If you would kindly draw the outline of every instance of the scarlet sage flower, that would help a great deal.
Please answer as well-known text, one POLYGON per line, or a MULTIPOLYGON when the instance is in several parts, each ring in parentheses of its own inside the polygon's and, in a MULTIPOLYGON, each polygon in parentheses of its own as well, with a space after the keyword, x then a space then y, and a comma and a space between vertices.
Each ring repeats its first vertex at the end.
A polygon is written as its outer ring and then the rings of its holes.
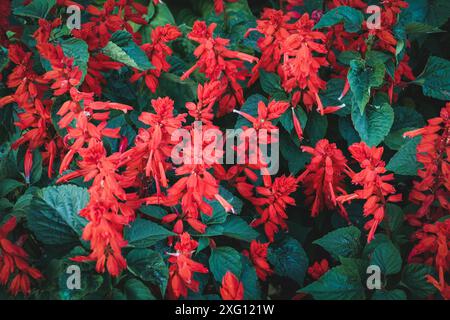
POLYGON ((142 25, 146 25, 147 23, 143 16, 147 14, 148 10, 148 7, 142 4, 132 0, 118 0, 117 5, 119 8, 119 13, 123 12, 123 20, 130 21, 134 23, 142 25))
POLYGON ((69 151, 61 162, 60 169, 60 174, 68 168, 73 157, 81 148, 93 138, 100 142, 103 136, 114 138, 120 138, 119 132, 121 128, 106 128, 110 110, 119 110, 125 112, 133 109, 130 106, 118 103, 95 101, 93 99, 93 93, 86 93, 78 91, 75 87, 70 88, 71 100, 66 101, 56 113, 62 117, 58 123, 61 128, 67 128, 68 132, 65 138, 66 140, 75 139, 69 151), (94 120, 100 121, 100 124, 96 125, 90 121, 94 120), (75 126, 71 126, 72 120, 75 120, 75 126))
POLYGON ((54 160, 57 154, 56 146, 61 144, 62 140, 58 137, 54 137, 48 128, 52 128, 51 114, 52 100, 47 100, 43 102, 39 99, 34 99, 34 104, 28 105, 22 109, 18 115, 18 121, 14 122, 18 128, 26 132, 10 146, 15 149, 22 145, 27 145, 27 150, 25 154, 24 168, 26 180, 29 181, 32 165, 33 167, 33 157, 32 152, 35 150, 40 150, 44 163, 48 165, 48 177, 52 176, 54 160), (41 150, 43 146, 45 150, 41 150))
POLYGON ((328 8, 331 9, 341 6, 348 6, 357 9, 364 9, 368 6, 367 5, 364 1, 360 0, 327 0, 328 8))
POLYGON ((67 58, 64 54, 62 48, 59 46, 55 46, 47 43, 36 45, 41 55, 49 61, 52 67, 52 70, 47 72, 43 75, 43 78, 48 81, 54 81, 50 88, 54 90, 54 95, 59 96, 69 92, 71 88, 73 88, 79 85, 82 75, 81 70, 73 64, 75 58, 67 58))
POLYGON ((324 112, 324 108, 318 94, 320 89, 326 89, 326 82, 319 78, 319 71, 320 67, 329 65, 324 56, 316 56, 316 54, 327 54, 327 48, 325 47, 326 37, 323 33, 316 31, 311 31, 314 25, 314 21, 310 19, 308 14, 304 14, 295 24, 297 32, 288 36, 283 43, 282 48, 282 52, 283 60, 281 70, 282 87, 289 93, 295 89, 300 89, 303 95, 302 100, 308 109, 312 109, 313 104, 317 104, 317 109, 322 115, 324 112))
POLYGON ((277 129, 277 127, 270 122, 277 119, 286 111, 289 106, 289 102, 283 102, 272 100, 266 107, 265 103, 261 100, 258 104, 258 113, 257 117, 252 116, 242 111, 234 110, 234 112, 242 116, 252 123, 252 125, 255 130, 264 129, 268 130, 277 129))
POLYGON ((257 27, 254 29, 250 29, 246 32, 257 31, 263 35, 263 37, 259 38, 257 44, 261 51, 261 56, 257 64, 252 68, 252 75, 249 81, 249 86, 259 78, 259 70, 262 69, 268 72, 277 72, 280 67, 280 63, 282 56, 282 46, 284 41, 294 30, 293 25, 289 23, 292 17, 290 14, 285 14, 284 11, 265 8, 261 14, 261 18, 257 20, 257 27))
POLYGON ((40 271, 30 266, 28 260, 28 254, 24 251, 22 247, 14 243, 7 239, 8 235, 16 228, 16 218, 12 217, 3 224, 0 228, 0 284, 5 285, 9 283, 9 290, 11 294, 15 296, 20 292, 27 296, 31 293, 31 286, 30 279, 34 279, 37 280, 43 277, 40 271))
POLYGON ((203 124, 207 125, 211 125, 214 117, 213 108, 214 104, 217 102, 218 98, 222 96, 224 89, 220 81, 211 81, 204 84, 205 85, 199 84, 197 88, 198 103, 188 102, 186 104, 186 109, 188 109, 188 114, 192 117, 197 121, 202 121, 203 124))
POLYGON ((251 200, 261 217, 254 220, 251 224, 254 227, 261 225, 264 225, 265 232, 270 241, 273 242, 275 233, 280 229, 285 230, 287 229, 287 225, 285 221, 287 219, 286 210, 287 205, 295 205, 295 200, 289 195, 297 190, 297 180, 292 176, 281 176, 276 178, 272 181, 269 177, 269 180, 264 186, 256 187, 256 192, 259 196, 251 200))
POLYGON ((96 261, 96 272, 103 272, 107 269, 112 276, 118 276, 126 266, 126 262, 122 255, 121 250, 127 243, 123 238, 123 226, 129 224, 134 218, 134 211, 142 204, 137 199, 135 194, 127 194, 123 188, 130 187, 130 180, 118 173, 121 162, 121 157, 118 153, 107 156, 103 143, 91 138, 88 147, 78 150, 82 159, 78 163, 79 169, 60 178, 56 183, 63 183, 83 175, 85 181, 92 181, 92 185, 89 189, 90 199, 89 204, 79 213, 89 221, 83 232, 83 239, 90 242, 92 252, 87 256, 73 257, 74 261, 82 262, 87 261, 96 261))
POLYGON ((377 227, 384 220, 387 202, 397 202, 402 200, 402 194, 395 194, 396 190, 389 182, 395 179, 393 174, 386 174, 385 162, 381 159, 383 154, 383 147, 377 148, 368 146, 363 142, 350 145, 349 150, 352 156, 359 164, 362 170, 357 173, 348 168, 347 173, 352 180, 352 183, 363 187, 363 189, 357 190, 351 194, 338 196, 336 200, 343 203, 355 199, 362 199, 366 200, 363 211, 364 216, 372 216, 372 220, 368 221, 365 225, 365 229, 369 230, 367 241, 373 240, 377 227))
POLYGON ((251 63, 257 61, 258 59, 250 55, 241 52, 229 50, 227 47, 230 41, 227 39, 212 36, 217 25, 213 23, 208 26, 202 21, 196 21, 193 26, 192 31, 188 34, 188 38, 200 44, 195 50, 194 55, 199 59, 194 65, 181 76, 182 80, 186 79, 197 69, 204 74, 210 81, 220 80, 227 89, 227 93, 219 99, 219 111, 218 116, 228 113, 234 109, 237 103, 243 104, 244 100, 242 88, 238 81, 245 80, 248 75, 244 67, 244 60, 251 63))
POLYGON ((423 168, 419 169, 417 174, 422 179, 419 181, 414 181, 412 190, 409 196, 409 200, 413 203, 420 206, 416 213, 408 215, 409 222, 414 225, 421 225, 421 220, 433 217, 434 220, 447 214, 450 209, 450 174, 449 151, 450 127, 450 103, 447 103, 445 107, 441 109, 440 116, 428 120, 428 125, 423 128, 411 131, 405 133, 404 136, 409 137, 422 136, 420 143, 417 146, 417 161, 423 165, 423 168))
MULTIPOLYGON (((101 9, 100 9, 90 4, 85 10, 91 15, 89 21, 81 25, 81 29, 73 29, 72 34, 77 38, 84 40, 88 45, 90 51, 94 51, 105 47, 110 39, 112 34, 117 31, 127 27, 127 22, 121 18, 118 14, 114 14, 116 4, 115 0, 107 0, 101 9)), ((132 31, 129 27, 128 31, 132 31)))
POLYGON ((317 280, 324 274, 329 270, 329 264, 327 260, 326 259, 322 259, 320 262, 316 261, 315 263, 308 268, 307 272, 310 277, 314 280, 317 280))
POLYGON ((172 133, 176 130, 180 128, 185 120, 186 114, 174 115, 174 101, 167 97, 152 100, 151 104, 156 113, 144 112, 139 116, 139 120, 143 123, 150 126, 148 129, 141 128, 135 140, 135 147, 122 154, 122 161, 127 163, 128 174, 135 177, 143 171, 147 177, 151 177, 155 180, 158 196, 161 192, 160 186, 168 188, 168 181, 166 176, 166 172, 171 166, 167 161, 171 154, 173 146, 178 142, 172 140, 172 133))
POLYGON ((34 72, 33 67, 33 61, 31 60, 32 52, 27 52, 19 45, 12 44, 8 48, 8 58, 16 65, 8 76, 6 84, 8 88, 14 88, 16 89, 14 94, 5 96, 0 99, 0 108, 4 107, 8 103, 16 102, 20 107, 24 108, 28 107, 32 109, 34 100, 40 94, 39 85, 47 82, 34 72))
POLYGON ((237 277, 231 272, 227 271, 222 280, 222 284, 220 289, 220 293, 223 300, 243 300, 244 296, 244 288, 243 283, 239 281, 237 277))
POLYGON ((176 243, 174 247, 176 251, 175 253, 170 253, 169 262, 171 264, 169 268, 169 280, 167 290, 167 294, 170 299, 178 299, 180 296, 187 297, 188 289, 198 293, 199 287, 199 282, 193 278, 194 273, 207 273, 208 269, 201 264, 192 260, 192 255, 195 251, 198 245, 198 242, 192 239, 189 234, 185 232, 180 236, 180 240, 176 243))
POLYGON ((134 82, 143 77, 144 77, 145 83, 151 92, 155 93, 159 83, 159 78, 162 72, 168 72, 170 68, 170 64, 167 61, 167 56, 172 55, 172 49, 166 45, 171 41, 172 41, 181 36, 181 32, 176 27, 168 24, 164 26, 159 26, 152 30, 151 37, 151 43, 142 44, 141 48, 146 54, 154 67, 153 69, 141 72, 137 70, 134 71, 134 75, 130 78, 130 82, 134 82))
POLYGON ((432 224, 425 224, 422 229, 418 231, 414 234, 413 239, 419 241, 411 251, 408 257, 408 262, 423 262, 427 264, 435 266, 438 273, 438 279, 435 279, 432 275, 427 275, 427 281, 437 288, 446 300, 450 300, 450 286, 446 281, 446 275, 448 276, 450 269, 450 219, 446 219, 445 221, 432 224))
POLYGON ((341 151, 335 145, 324 138, 316 143, 315 148, 304 146, 301 147, 302 151, 306 152, 312 155, 311 161, 307 166, 305 171, 298 177, 298 181, 303 184, 307 198, 306 203, 311 205, 311 213, 312 217, 316 217, 325 207, 329 209, 338 208, 340 213, 344 218, 348 219, 347 213, 342 204, 336 201, 337 194, 346 194, 344 182, 345 176, 345 172, 347 161, 341 151))
POLYGON ((256 273, 259 279, 266 281, 267 276, 271 275, 273 272, 267 260, 268 249, 269 243, 261 243, 255 240, 250 243, 250 251, 244 251, 244 254, 249 257, 256 270, 256 273))
POLYGON ((103 73, 112 70, 119 70, 123 66, 122 63, 117 62, 113 61, 109 57, 105 55, 100 52, 90 52, 89 58, 87 66, 87 72, 85 78, 81 87, 82 91, 89 92, 93 92, 96 96, 101 96, 102 92, 102 85, 106 84, 106 79, 103 73))
POLYGON ((36 39, 37 44, 43 44, 48 42, 49 41, 51 32, 62 23, 60 18, 58 18, 52 21, 48 21, 44 19, 39 19, 38 23, 39 27, 32 36, 36 39))

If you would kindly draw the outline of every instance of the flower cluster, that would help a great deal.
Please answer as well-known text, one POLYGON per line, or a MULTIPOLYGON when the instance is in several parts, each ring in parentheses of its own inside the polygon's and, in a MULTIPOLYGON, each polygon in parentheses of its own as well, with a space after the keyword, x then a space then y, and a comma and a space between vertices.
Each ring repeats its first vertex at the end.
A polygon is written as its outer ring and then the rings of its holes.
POLYGON ((383 147, 377 148, 368 146, 364 142, 356 143, 350 146, 349 150, 354 160, 358 162, 362 170, 359 172, 354 172, 349 167, 346 171, 347 175, 351 178, 353 183, 362 187, 362 189, 358 190, 351 194, 338 196, 336 200, 342 203, 348 201, 355 199, 365 199, 363 212, 365 216, 372 216, 372 219, 366 223, 365 228, 369 230, 367 241, 370 242, 374 237, 377 228, 384 218, 386 214, 386 204, 389 202, 398 202, 402 200, 402 194, 397 194, 394 186, 389 182, 394 180, 394 174, 386 174, 385 162, 381 159, 384 151, 383 147))
POLYGON ((31 267, 28 260, 29 258, 22 246, 26 238, 22 237, 15 243, 11 242, 7 237, 16 228, 16 218, 12 217, 0 227, 0 284, 5 285, 9 283, 9 290, 13 296, 21 292, 25 295, 29 295, 31 292, 31 279, 39 280, 43 278, 41 272, 35 268, 31 267))
POLYGON ((60 298, 67 293, 44 282, 55 266, 82 263, 86 277, 96 276, 97 287, 76 292, 82 298, 94 297, 131 296, 138 287, 142 296, 175 299, 211 298, 228 300, 285 298, 297 291, 297 298, 380 298, 395 291, 400 296, 450 299, 449 273, 450 269, 450 176, 449 153, 450 134, 449 67, 444 53, 426 59, 430 51, 437 52, 442 44, 426 34, 446 27, 437 4, 427 3, 433 16, 405 11, 411 1, 385 0, 379 3, 381 25, 374 26, 366 11, 372 2, 360 0, 305 1, 301 0, 262 1, 254 7, 245 0, 170 1, 148 0, 110 0, 78 4, 71 0, 52 1, 44 11, 33 1, 5 1, 0 4, 0 115, 0 285, 12 295, 60 298), (342 281, 359 288, 361 278, 350 276, 368 262, 383 264, 385 287, 378 292, 340 290, 342 281), (71 4, 83 9, 78 26, 73 29, 63 12, 71 4), (58 196, 61 189, 78 191, 86 200, 82 209, 78 197, 58 196), (423 91, 403 90, 411 84, 421 86, 423 91), (412 68, 425 70, 416 78, 412 68), (359 235, 367 230, 367 242, 359 235), (426 45, 434 50, 417 50, 426 45), (423 295, 416 288, 428 288, 423 295))
POLYGON ((182 75, 181 79, 186 79, 197 69, 207 77, 211 81, 220 81, 223 90, 223 94, 219 99, 219 109, 218 116, 226 114, 232 111, 237 104, 243 105, 244 101, 243 90, 241 85, 238 81, 245 80, 249 75, 247 71, 244 67, 244 62, 252 63, 258 60, 258 59, 250 55, 240 52, 227 49, 230 40, 218 37, 214 37, 214 31, 217 25, 213 23, 208 26, 204 21, 196 21, 192 27, 192 31, 188 34, 188 38, 200 44, 195 50, 194 55, 199 59, 194 65, 182 75))

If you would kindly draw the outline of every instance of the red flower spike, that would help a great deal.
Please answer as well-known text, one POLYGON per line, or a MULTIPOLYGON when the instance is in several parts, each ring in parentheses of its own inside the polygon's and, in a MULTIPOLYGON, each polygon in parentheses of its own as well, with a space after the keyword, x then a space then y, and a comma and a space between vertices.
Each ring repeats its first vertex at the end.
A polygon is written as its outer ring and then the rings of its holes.
POLYGON ((223 300, 243 300, 244 294, 244 287, 242 282, 239 282, 238 278, 231 272, 227 271, 222 280, 222 284, 220 289, 220 293, 223 300))

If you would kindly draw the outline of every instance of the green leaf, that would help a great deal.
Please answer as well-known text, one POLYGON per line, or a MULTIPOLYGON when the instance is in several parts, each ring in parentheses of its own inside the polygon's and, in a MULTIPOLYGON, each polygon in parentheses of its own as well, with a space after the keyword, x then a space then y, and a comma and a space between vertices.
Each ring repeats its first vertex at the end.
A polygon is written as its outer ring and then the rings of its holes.
POLYGON ((353 96, 353 110, 356 106, 362 114, 366 106, 369 101, 371 88, 378 87, 382 85, 385 73, 385 66, 382 62, 371 66, 363 60, 352 60, 350 63, 350 68, 347 76, 353 96))
POLYGON ((446 101, 450 100, 450 62, 447 60, 440 58, 441 57, 430 56, 424 70, 421 75, 420 75, 412 82, 422 86, 423 94, 430 97, 446 101))
POLYGON ((125 238, 131 246, 139 248, 144 248, 152 245, 159 241, 167 238, 167 237, 175 235, 174 233, 151 221, 145 219, 137 218, 129 227, 125 228, 125 238))
POLYGON ((127 256, 128 269, 135 275, 142 279, 142 280, 151 282, 153 284, 158 285, 161 291, 163 297, 164 297, 169 277, 169 273, 168 268, 165 263, 162 257, 158 252, 148 249, 133 249, 127 256))
MULTIPOLYGON (((210 204, 213 209, 213 213, 211 217, 202 213, 201 216, 202 222, 208 225, 215 224, 220 224, 224 223, 229 215, 225 210, 223 206, 216 200, 211 201, 207 200, 205 201, 210 204)), ((239 214, 241 211, 243 205, 242 201, 220 185, 219 191, 220 195, 232 205, 234 210, 235 210, 235 214, 239 214)))
POLYGON ((315 300, 361 300, 365 299, 365 290, 362 284, 360 276, 357 270, 347 268, 344 266, 338 266, 333 268, 326 273, 318 280, 317 280, 299 291, 312 295, 315 300))
POLYGON ((158 89, 161 94, 162 95, 170 97, 174 102, 175 107, 180 106, 184 106, 188 102, 196 100, 197 83, 191 79, 181 80, 177 75, 170 73, 163 73, 159 80, 159 85, 158 89))
POLYGON ((39 191, 31 205, 27 220, 28 226, 35 235, 37 239, 45 244, 52 245, 60 245, 76 243, 81 235, 83 229, 87 222, 85 219, 79 216, 79 211, 85 207, 89 200, 89 195, 86 189, 72 185, 63 185, 45 188, 39 191))
POLYGON ((375 291, 372 297, 372 300, 406 300, 407 298, 406 293, 402 290, 398 289, 394 289, 394 290, 387 291, 383 290, 379 290, 375 291))
POLYGON ((211 254, 209 258, 209 268, 214 277, 217 282, 221 283, 223 277, 227 271, 231 271, 234 275, 239 276, 243 269, 242 261, 240 253, 234 249, 230 247, 218 247, 211 250, 211 254))
POLYGON ((388 275, 395 274, 400 272, 402 264, 402 259, 399 250, 390 242, 385 242, 377 246, 373 252, 371 257, 370 264, 379 266, 383 274, 388 275))
POLYGON ((345 65, 350 65, 350 62, 353 60, 359 60, 361 59, 361 55, 359 52, 355 51, 344 51, 340 53, 337 58, 339 62, 345 65))
POLYGON ((25 6, 21 6, 13 8, 13 14, 19 16, 34 18, 45 18, 51 9, 56 3, 56 0, 34 0, 29 3, 29 4, 25 6))
POLYGON ((145 206, 141 206, 139 210, 144 214, 158 219, 162 219, 168 213, 164 209, 158 206, 152 205, 149 205, 145 206))
POLYGON ((144 286, 146 285, 140 281, 136 279, 129 279, 129 280, 125 282, 124 288, 124 292, 127 299, 128 300, 154 300, 156 299, 152 294, 148 287, 144 286))
POLYGON ((106 46, 102 50, 104 54, 108 56, 115 61, 123 63, 126 65, 143 71, 154 68, 148 59, 145 53, 133 40, 131 34, 123 30, 119 30, 112 35, 110 40, 106 46))
POLYGON ((87 73, 87 66, 89 59, 89 55, 88 46, 86 42, 80 39, 76 38, 69 38, 71 39, 63 40, 60 44, 66 57, 70 57, 74 58, 74 65, 79 67, 82 72, 82 77, 81 82, 83 81, 85 76, 87 73))
POLYGON ((445 32, 437 27, 423 23, 417 22, 410 22, 412 23, 408 23, 405 27, 405 31, 409 34, 420 33, 428 33, 426 34, 432 33, 445 32))
POLYGON ((16 189, 25 185, 21 182, 13 179, 2 179, 4 180, 0 180, 0 197, 4 197, 5 196, 16 189))
POLYGON ((5 48, 0 46, 0 73, 6 67, 9 61, 8 52, 9 51, 5 48))
POLYGON ((223 235, 228 237, 237 239, 249 242, 257 238, 259 234, 251 227, 249 225, 246 221, 239 217, 230 215, 226 220, 226 221, 223 225, 223 235))
POLYGON ((419 264, 407 264, 403 270, 401 280, 404 285, 411 291, 412 295, 416 298, 425 298, 430 295, 435 293, 437 291, 435 287, 426 280, 426 276, 429 275, 435 276, 435 271, 433 267, 427 265, 419 264))
POLYGON ((310 112, 307 124, 305 128, 305 133, 308 137, 309 138, 312 145, 315 145, 319 140, 324 138, 326 134, 328 126, 328 121, 326 116, 322 116, 317 112, 310 112))
POLYGON ((163 26, 167 24, 176 25, 175 19, 174 18, 170 10, 166 4, 161 2, 155 6, 155 12, 152 19, 150 21, 150 25, 153 29, 154 28, 158 26, 163 26))
POLYGON ((357 32, 361 30, 361 26, 363 22, 364 18, 363 14, 359 10, 346 6, 339 6, 327 12, 323 15, 318 23, 314 26, 313 31, 320 28, 329 27, 335 25, 342 22, 344 23, 344 27, 347 32, 357 32))
POLYGON ((404 216, 403 211, 399 206, 392 203, 387 203, 386 206, 386 214, 388 218, 389 219, 384 219, 381 224, 382 227, 386 229, 386 220, 390 221, 389 222, 389 230, 394 233, 395 233, 399 230, 402 225, 404 221, 404 216))
POLYGON ((406 127, 416 128, 420 128, 424 126, 425 122, 422 115, 413 108, 409 107, 399 106, 393 107, 395 116, 394 118, 394 122, 392 126, 392 131, 396 131, 406 127))
POLYGON ((386 167, 386 169, 400 175, 408 175, 413 176, 417 175, 420 165, 417 161, 416 157, 417 151, 417 146, 421 139, 421 137, 415 137, 411 139, 407 139, 407 141, 400 149, 390 160, 386 167))
POLYGON ((255 268, 247 257, 242 256, 242 262, 243 268, 241 274, 237 276, 239 276, 239 280, 243 283, 244 289, 244 300, 256 300, 261 299, 261 290, 259 285, 259 281, 257 276, 255 268))
POLYGON ((339 128, 339 131, 341 135, 346 141, 348 146, 352 145, 354 143, 359 142, 361 141, 360 137, 358 133, 355 129, 351 120, 350 117, 340 117, 339 120, 338 124, 339 128))
POLYGON ((370 146, 376 146, 383 141, 384 137, 389 133, 394 120, 394 113, 390 105, 386 103, 382 103, 384 104, 371 106, 365 110, 362 115, 357 108, 353 108, 351 116, 355 128, 362 140, 370 146))
POLYGON ((340 228, 330 232, 326 235, 312 243, 319 245, 332 255, 336 259, 341 256, 346 257, 355 257, 359 253, 360 249, 360 243, 361 231, 353 225, 348 227, 340 228))
POLYGON ((263 91, 269 95, 273 95, 280 92, 283 92, 283 90, 280 83, 280 77, 275 73, 270 73, 265 71, 261 69, 260 72, 260 83, 263 90, 263 91))
MULTIPOLYGON (((280 137, 280 150, 283 158, 287 160, 288 164, 289 172, 295 175, 296 174, 305 167, 305 166, 310 160, 312 156, 308 153, 304 152, 299 148, 288 134, 284 132, 281 132, 280 137)), ((295 135, 295 133, 292 134, 295 135)))
POLYGON ((282 241, 283 242, 271 244, 268 251, 268 261, 274 266, 274 270, 276 274, 290 278, 297 282, 299 285, 303 284, 304 279, 309 263, 308 257, 299 242, 292 238, 287 238, 282 241))

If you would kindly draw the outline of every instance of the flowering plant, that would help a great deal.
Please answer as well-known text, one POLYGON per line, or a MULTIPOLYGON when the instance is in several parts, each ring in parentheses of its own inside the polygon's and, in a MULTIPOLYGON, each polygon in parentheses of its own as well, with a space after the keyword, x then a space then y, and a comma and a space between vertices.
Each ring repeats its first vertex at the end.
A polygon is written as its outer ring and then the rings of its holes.
POLYGON ((0 29, 0 298, 72 299, 450 299, 450 67, 448 41, 450 6, 447 0, 328 0, 310 1, 196 0, 182 1, 134 0, 1 0, 0 29))

